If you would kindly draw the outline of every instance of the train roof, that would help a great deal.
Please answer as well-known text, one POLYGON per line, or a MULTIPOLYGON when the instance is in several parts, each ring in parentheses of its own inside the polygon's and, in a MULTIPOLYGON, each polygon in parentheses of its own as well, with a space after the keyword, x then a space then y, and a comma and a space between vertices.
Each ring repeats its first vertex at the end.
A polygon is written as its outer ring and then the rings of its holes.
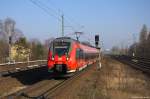
POLYGON ((70 37, 59 37, 55 39, 56 41, 59 40, 67 40, 74 41, 78 41, 74 39, 73 39, 70 37))
POLYGON ((95 46, 89 45, 76 40, 70 37, 59 37, 53 40, 55 42, 56 41, 60 41, 65 40, 63 41, 74 42, 72 41, 76 42, 80 43, 80 44, 88 46, 93 48, 97 48, 95 46))

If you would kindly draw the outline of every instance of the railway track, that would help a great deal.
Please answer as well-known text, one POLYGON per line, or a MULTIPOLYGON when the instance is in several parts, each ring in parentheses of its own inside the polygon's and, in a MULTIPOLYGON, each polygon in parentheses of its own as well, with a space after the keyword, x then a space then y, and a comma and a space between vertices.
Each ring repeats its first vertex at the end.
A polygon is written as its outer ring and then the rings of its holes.
POLYGON ((48 79, 51 79, 46 82, 41 84, 42 83, 36 84, 34 85, 36 86, 31 86, 17 92, 12 94, 5 97, 3 98, 10 99, 45 99, 53 97, 53 95, 57 95, 55 94, 60 92, 62 88, 64 88, 69 85, 69 84, 77 79, 82 75, 83 75, 90 70, 90 68, 94 67, 90 65, 93 65, 97 63, 92 63, 83 70, 77 72, 73 74, 67 76, 57 77, 53 77, 53 76, 48 79), (41 92, 38 92, 39 91, 41 92))
POLYGON ((116 59, 117 60, 121 62, 129 65, 144 72, 150 74, 150 61, 148 60, 139 59, 125 56, 111 56, 111 57, 116 59))
POLYGON ((45 60, 36 60, 36 61, 22 62, 13 63, 7 64, 9 63, 1 64, 0 65, 0 76, 8 76, 14 73, 20 72, 24 71, 38 68, 46 66, 47 65, 45 65, 47 61, 45 60))

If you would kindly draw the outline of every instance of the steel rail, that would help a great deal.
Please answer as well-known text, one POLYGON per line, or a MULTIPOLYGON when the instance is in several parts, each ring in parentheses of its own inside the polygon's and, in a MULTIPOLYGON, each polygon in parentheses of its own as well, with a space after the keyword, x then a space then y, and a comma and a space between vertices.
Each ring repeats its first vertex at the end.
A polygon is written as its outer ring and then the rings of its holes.
POLYGON ((33 63, 27 64, 29 63, 18 64, 12 65, 0 66, 0 76, 9 76, 11 74, 24 71, 38 68, 45 67, 46 66, 46 62, 44 61, 39 62, 39 61, 35 63, 33 63))
POLYGON ((123 56, 117 57, 119 56, 115 57, 117 56, 113 56, 111 57, 121 62, 129 65, 144 72, 150 74, 150 64, 147 62, 146 61, 142 62, 140 61, 142 60, 138 60, 134 58, 122 57, 123 56))
MULTIPOLYGON (((79 71, 73 74, 73 76, 72 74, 70 78, 66 79, 55 85, 47 90, 44 91, 44 92, 37 96, 30 96, 26 93, 24 91, 25 89, 22 90, 12 94, 8 96, 6 97, 10 99, 16 98, 15 99, 25 98, 32 99, 48 99, 46 98, 51 97, 56 93, 58 93, 56 92, 60 90, 59 89, 63 88, 73 81, 77 79, 82 75, 88 71, 89 69, 93 67, 94 66, 90 66, 96 64, 96 62, 88 66, 86 67, 88 68, 86 68, 81 71, 79 71)), ((27 91, 27 88, 26 89, 27 91)))
POLYGON ((41 62, 46 62, 48 60, 33 60, 35 61, 31 61, 19 62, 14 62, 8 63, 10 62, 6 63, 1 63, 0 66, 13 65, 26 63, 41 62))

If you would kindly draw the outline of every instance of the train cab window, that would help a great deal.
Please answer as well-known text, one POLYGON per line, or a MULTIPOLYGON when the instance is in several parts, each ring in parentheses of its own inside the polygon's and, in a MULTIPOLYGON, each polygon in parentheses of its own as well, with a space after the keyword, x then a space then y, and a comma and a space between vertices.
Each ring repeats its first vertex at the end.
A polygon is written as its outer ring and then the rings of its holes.
POLYGON ((65 55, 68 54, 70 46, 70 43, 68 42, 55 42, 54 45, 54 53, 58 55, 59 56, 65 55))
POLYGON ((51 42, 50 45, 49 50, 52 51, 53 51, 53 42, 51 42))

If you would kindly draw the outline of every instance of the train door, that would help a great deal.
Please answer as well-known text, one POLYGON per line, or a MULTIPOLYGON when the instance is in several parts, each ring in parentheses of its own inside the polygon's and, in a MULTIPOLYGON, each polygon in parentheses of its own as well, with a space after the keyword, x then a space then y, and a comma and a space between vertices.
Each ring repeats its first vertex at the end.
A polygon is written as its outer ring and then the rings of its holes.
POLYGON ((80 49, 78 47, 76 50, 76 57, 77 67, 79 70, 80 66, 80 49))
POLYGON ((77 67, 79 68, 83 66, 83 50, 82 50, 78 48, 76 51, 76 57, 77 67))
POLYGON ((80 65, 83 66, 84 65, 84 61, 83 50, 81 48, 79 53, 80 55, 80 65))

